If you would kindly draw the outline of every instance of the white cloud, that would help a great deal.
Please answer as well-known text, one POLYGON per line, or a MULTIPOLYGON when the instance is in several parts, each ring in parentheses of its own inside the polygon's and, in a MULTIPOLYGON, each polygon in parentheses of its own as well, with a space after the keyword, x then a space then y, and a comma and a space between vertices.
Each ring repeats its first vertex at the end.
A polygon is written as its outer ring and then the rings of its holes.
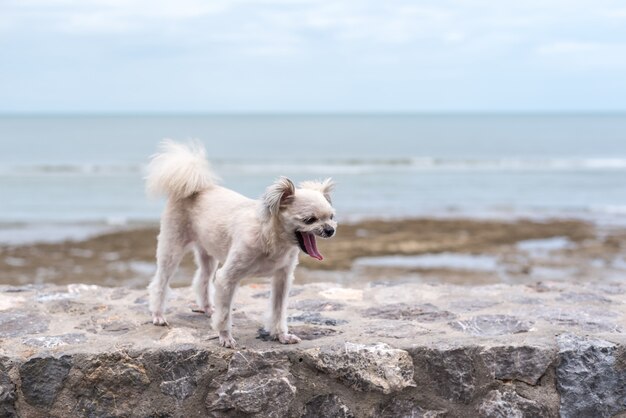
POLYGON ((66 32, 93 33, 115 33, 140 30, 151 24, 162 22, 174 22, 187 20, 220 13, 228 9, 232 2, 224 0, 178 0, 174 2, 166 0, 25 0, 19 1, 14 0, 7 2, 0 7, 0 11, 4 16, 4 20, 13 21, 13 28, 22 27, 27 27, 34 21, 47 26, 49 30, 66 32))
POLYGON ((600 43, 592 42, 564 41, 560 41, 547 44, 541 45, 535 50, 541 55, 555 55, 576 54, 602 50, 611 47, 600 43))
MULTIPOLYGON (((383 0, 0 0, 0 35, 2 54, 0 88, 21 79, 25 90, 51 66, 56 72, 46 71, 71 85, 79 78, 103 80, 114 86, 125 80, 128 86, 144 82, 149 73, 156 93, 164 88, 160 80, 171 80, 192 92, 200 85, 216 83, 225 91, 238 91, 241 83, 248 82, 248 92, 258 85, 273 92, 285 83, 302 87, 302 95, 323 96, 319 92, 333 84, 333 92, 354 87, 363 97, 369 95, 369 87, 397 83, 400 94, 410 87, 419 90, 445 79, 436 89, 449 93, 423 99, 427 101, 455 98, 468 91, 468 104, 477 99, 473 89, 483 86, 488 90, 497 81, 508 91, 510 85, 525 90, 520 79, 527 78, 530 84, 543 79, 561 80, 563 75, 582 68, 585 77, 593 78, 595 69, 626 68, 626 25, 622 25, 626 10, 613 0, 383 0)), ((281 104, 280 92, 268 97, 281 104)))
POLYGON ((564 71, 577 70, 621 70, 626 69, 626 43, 611 43, 591 42, 569 41, 562 41, 541 45, 535 49, 537 54, 547 60, 551 65, 561 67, 564 71))

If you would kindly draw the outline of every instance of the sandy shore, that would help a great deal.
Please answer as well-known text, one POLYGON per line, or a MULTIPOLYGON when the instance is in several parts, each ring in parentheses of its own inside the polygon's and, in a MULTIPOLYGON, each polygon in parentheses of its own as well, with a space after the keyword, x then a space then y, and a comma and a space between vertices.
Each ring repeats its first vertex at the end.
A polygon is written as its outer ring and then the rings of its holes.
MULTIPOLYGON (((406 219, 389 221, 373 220, 341 225, 335 238, 318 242, 325 261, 319 262, 303 255, 295 282, 331 281, 357 286, 379 282, 408 280, 421 282, 467 284, 503 283, 537 283, 543 280, 597 281, 621 280, 626 274, 626 229, 605 230, 583 221, 558 219, 543 221, 518 220, 510 222, 457 219, 406 219)), ((106 233, 83 240, 22 245, 0 245, 0 284, 47 283, 90 283, 112 286, 144 287, 153 273, 157 228, 153 226, 106 233)), ((188 255, 173 282, 173 286, 188 285, 194 270, 192 255, 188 255)))

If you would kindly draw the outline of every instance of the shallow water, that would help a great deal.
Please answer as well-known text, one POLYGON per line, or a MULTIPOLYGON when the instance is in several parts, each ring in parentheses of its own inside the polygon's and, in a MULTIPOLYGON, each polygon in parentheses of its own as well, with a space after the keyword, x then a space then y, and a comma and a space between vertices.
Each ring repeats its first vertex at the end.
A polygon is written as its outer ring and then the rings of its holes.
POLYGON ((467 270, 478 271, 493 271, 497 269, 498 265, 498 261, 497 257, 488 255, 476 255, 456 253, 440 253, 436 254, 428 254, 413 256, 390 256, 361 258, 355 261, 355 266, 372 267, 388 267, 410 269, 414 268, 435 269, 467 270))
MULTIPOLYGON (((37 225, 41 235, 52 236, 72 223, 115 225, 158 220, 163 201, 146 199, 143 189, 143 168, 163 137, 180 139, 197 138, 205 144, 215 170, 223 180, 223 185, 255 198, 280 174, 299 180, 331 176, 338 182, 334 200, 340 221, 362 217, 441 216, 501 217, 578 217, 623 223, 626 216, 626 115, 347 115, 187 116, 163 115, 159 116, 0 116, 0 225, 19 223, 37 225), (55 231, 49 225, 64 224, 55 231)), ((0 242, 9 235, 25 242, 32 231, 14 229, 7 233, 0 232, 0 242)), ((80 234, 67 228, 68 235, 80 234)))

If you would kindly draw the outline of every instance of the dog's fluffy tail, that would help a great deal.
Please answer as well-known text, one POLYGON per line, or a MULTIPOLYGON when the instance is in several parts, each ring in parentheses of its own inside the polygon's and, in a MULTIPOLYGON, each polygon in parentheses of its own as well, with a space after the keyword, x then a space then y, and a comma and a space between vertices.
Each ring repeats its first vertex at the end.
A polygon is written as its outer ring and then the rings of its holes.
POLYGON ((161 142, 159 146, 159 152, 152 156, 147 172, 146 181, 146 189, 149 194, 155 196, 164 195, 172 199, 182 199, 190 196, 195 193, 209 188, 214 184, 216 179, 212 173, 206 157, 206 152, 203 146, 198 142, 192 142, 188 144, 183 144, 167 139, 161 142))

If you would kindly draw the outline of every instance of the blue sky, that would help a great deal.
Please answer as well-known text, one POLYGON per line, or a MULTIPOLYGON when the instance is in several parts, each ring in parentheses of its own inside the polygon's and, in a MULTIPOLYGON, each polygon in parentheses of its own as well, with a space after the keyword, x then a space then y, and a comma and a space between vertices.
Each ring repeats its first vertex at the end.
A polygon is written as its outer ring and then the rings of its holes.
POLYGON ((605 0, 437 1, 205 0, 0 0, 0 112, 401 112, 626 111, 626 2, 605 0))

